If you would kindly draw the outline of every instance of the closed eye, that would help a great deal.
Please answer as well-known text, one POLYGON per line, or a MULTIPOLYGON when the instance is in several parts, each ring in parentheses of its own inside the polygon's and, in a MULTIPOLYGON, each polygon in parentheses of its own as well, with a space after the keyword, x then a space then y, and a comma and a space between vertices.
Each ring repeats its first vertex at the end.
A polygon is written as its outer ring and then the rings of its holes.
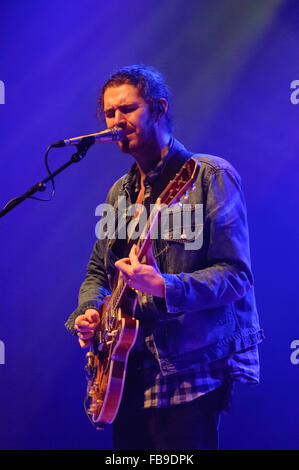
POLYGON ((124 106, 121 106, 118 108, 121 112, 125 114, 135 111, 138 107, 138 105, 129 105, 124 106))
MULTIPOLYGON (((136 105, 123 105, 116 108, 117 110, 118 109, 124 114, 128 114, 136 110, 140 106, 136 105)), ((105 111, 105 117, 108 118, 112 118, 115 116, 115 112, 116 110, 112 108, 105 111)))

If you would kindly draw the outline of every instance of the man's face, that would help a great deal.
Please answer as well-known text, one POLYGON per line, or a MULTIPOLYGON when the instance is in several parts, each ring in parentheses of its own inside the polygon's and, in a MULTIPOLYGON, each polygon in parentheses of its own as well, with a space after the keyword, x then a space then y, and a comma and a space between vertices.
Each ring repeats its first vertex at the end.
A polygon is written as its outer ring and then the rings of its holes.
POLYGON ((117 126, 123 128, 127 133, 127 138, 117 143, 123 152, 135 155, 141 152, 148 146, 152 146, 155 138, 154 121, 150 111, 148 103, 140 96, 137 88, 129 84, 123 84, 119 86, 107 88, 104 94, 104 113, 107 127, 117 126))

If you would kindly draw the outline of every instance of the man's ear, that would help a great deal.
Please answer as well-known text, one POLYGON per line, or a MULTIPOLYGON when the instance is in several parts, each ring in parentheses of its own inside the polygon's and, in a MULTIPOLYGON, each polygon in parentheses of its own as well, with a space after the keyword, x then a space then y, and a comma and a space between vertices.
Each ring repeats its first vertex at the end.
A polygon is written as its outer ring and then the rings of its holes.
POLYGON ((167 112, 168 107, 168 103, 166 99, 162 98, 160 98, 158 102, 159 106, 159 112, 161 116, 166 114, 167 112))
POLYGON ((168 107, 168 103, 166 99, 162 98, 161 98, 156 102, 155 107, 155 115, 156 119, 158 119, 164 116, 167 112, 168 107))

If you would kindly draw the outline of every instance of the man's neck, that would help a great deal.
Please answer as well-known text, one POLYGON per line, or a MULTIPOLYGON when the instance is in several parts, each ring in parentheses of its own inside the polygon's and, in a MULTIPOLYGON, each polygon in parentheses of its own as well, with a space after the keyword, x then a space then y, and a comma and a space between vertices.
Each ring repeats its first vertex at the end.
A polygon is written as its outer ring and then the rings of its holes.
POLYGON ((156 148, 148 149, 147 148, 147 152, 144 152, 141 157, 135 155, 135 159, 140 173, 141 179, 141 184, 143 187, 143 182, 147 174, 155 168, 158 163, 167 153, 169 148, 170 140, 170 136, 166 137, 156 148))

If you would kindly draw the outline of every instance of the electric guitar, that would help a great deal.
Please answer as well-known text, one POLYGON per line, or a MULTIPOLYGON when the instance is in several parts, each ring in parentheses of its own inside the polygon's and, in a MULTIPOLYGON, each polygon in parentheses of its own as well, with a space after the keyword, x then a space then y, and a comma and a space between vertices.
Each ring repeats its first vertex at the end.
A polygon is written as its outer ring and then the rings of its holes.
MULTIPOLYGON (((138 320, 134 318, 137 301, 137 294, 135 290, 130 288, 120 275, 118 276, 117 283, 110 296, 105 297, 100 320, 95 332, 93 343, 87 355, 87 363, 85 367, 86 377, 88 381, 86 397, 84 403, 85 410, 91 422, 96 425, 98 429, 102 429, 106 423, 112 423, 117 415, 122 396, 129 354, 136 340, 138 332, 138 320)), ((187 197, 186 192, 193 188, 199 169, 198 163, 194 158, 190 158, 169 183, 157 200, 152 213, 149 218, 142 234, 137 243, 137 254, 139 262, 143 262, 152 242, 151 235, 157 227, 163 208, 179 203, 182 197, 187 197)))

